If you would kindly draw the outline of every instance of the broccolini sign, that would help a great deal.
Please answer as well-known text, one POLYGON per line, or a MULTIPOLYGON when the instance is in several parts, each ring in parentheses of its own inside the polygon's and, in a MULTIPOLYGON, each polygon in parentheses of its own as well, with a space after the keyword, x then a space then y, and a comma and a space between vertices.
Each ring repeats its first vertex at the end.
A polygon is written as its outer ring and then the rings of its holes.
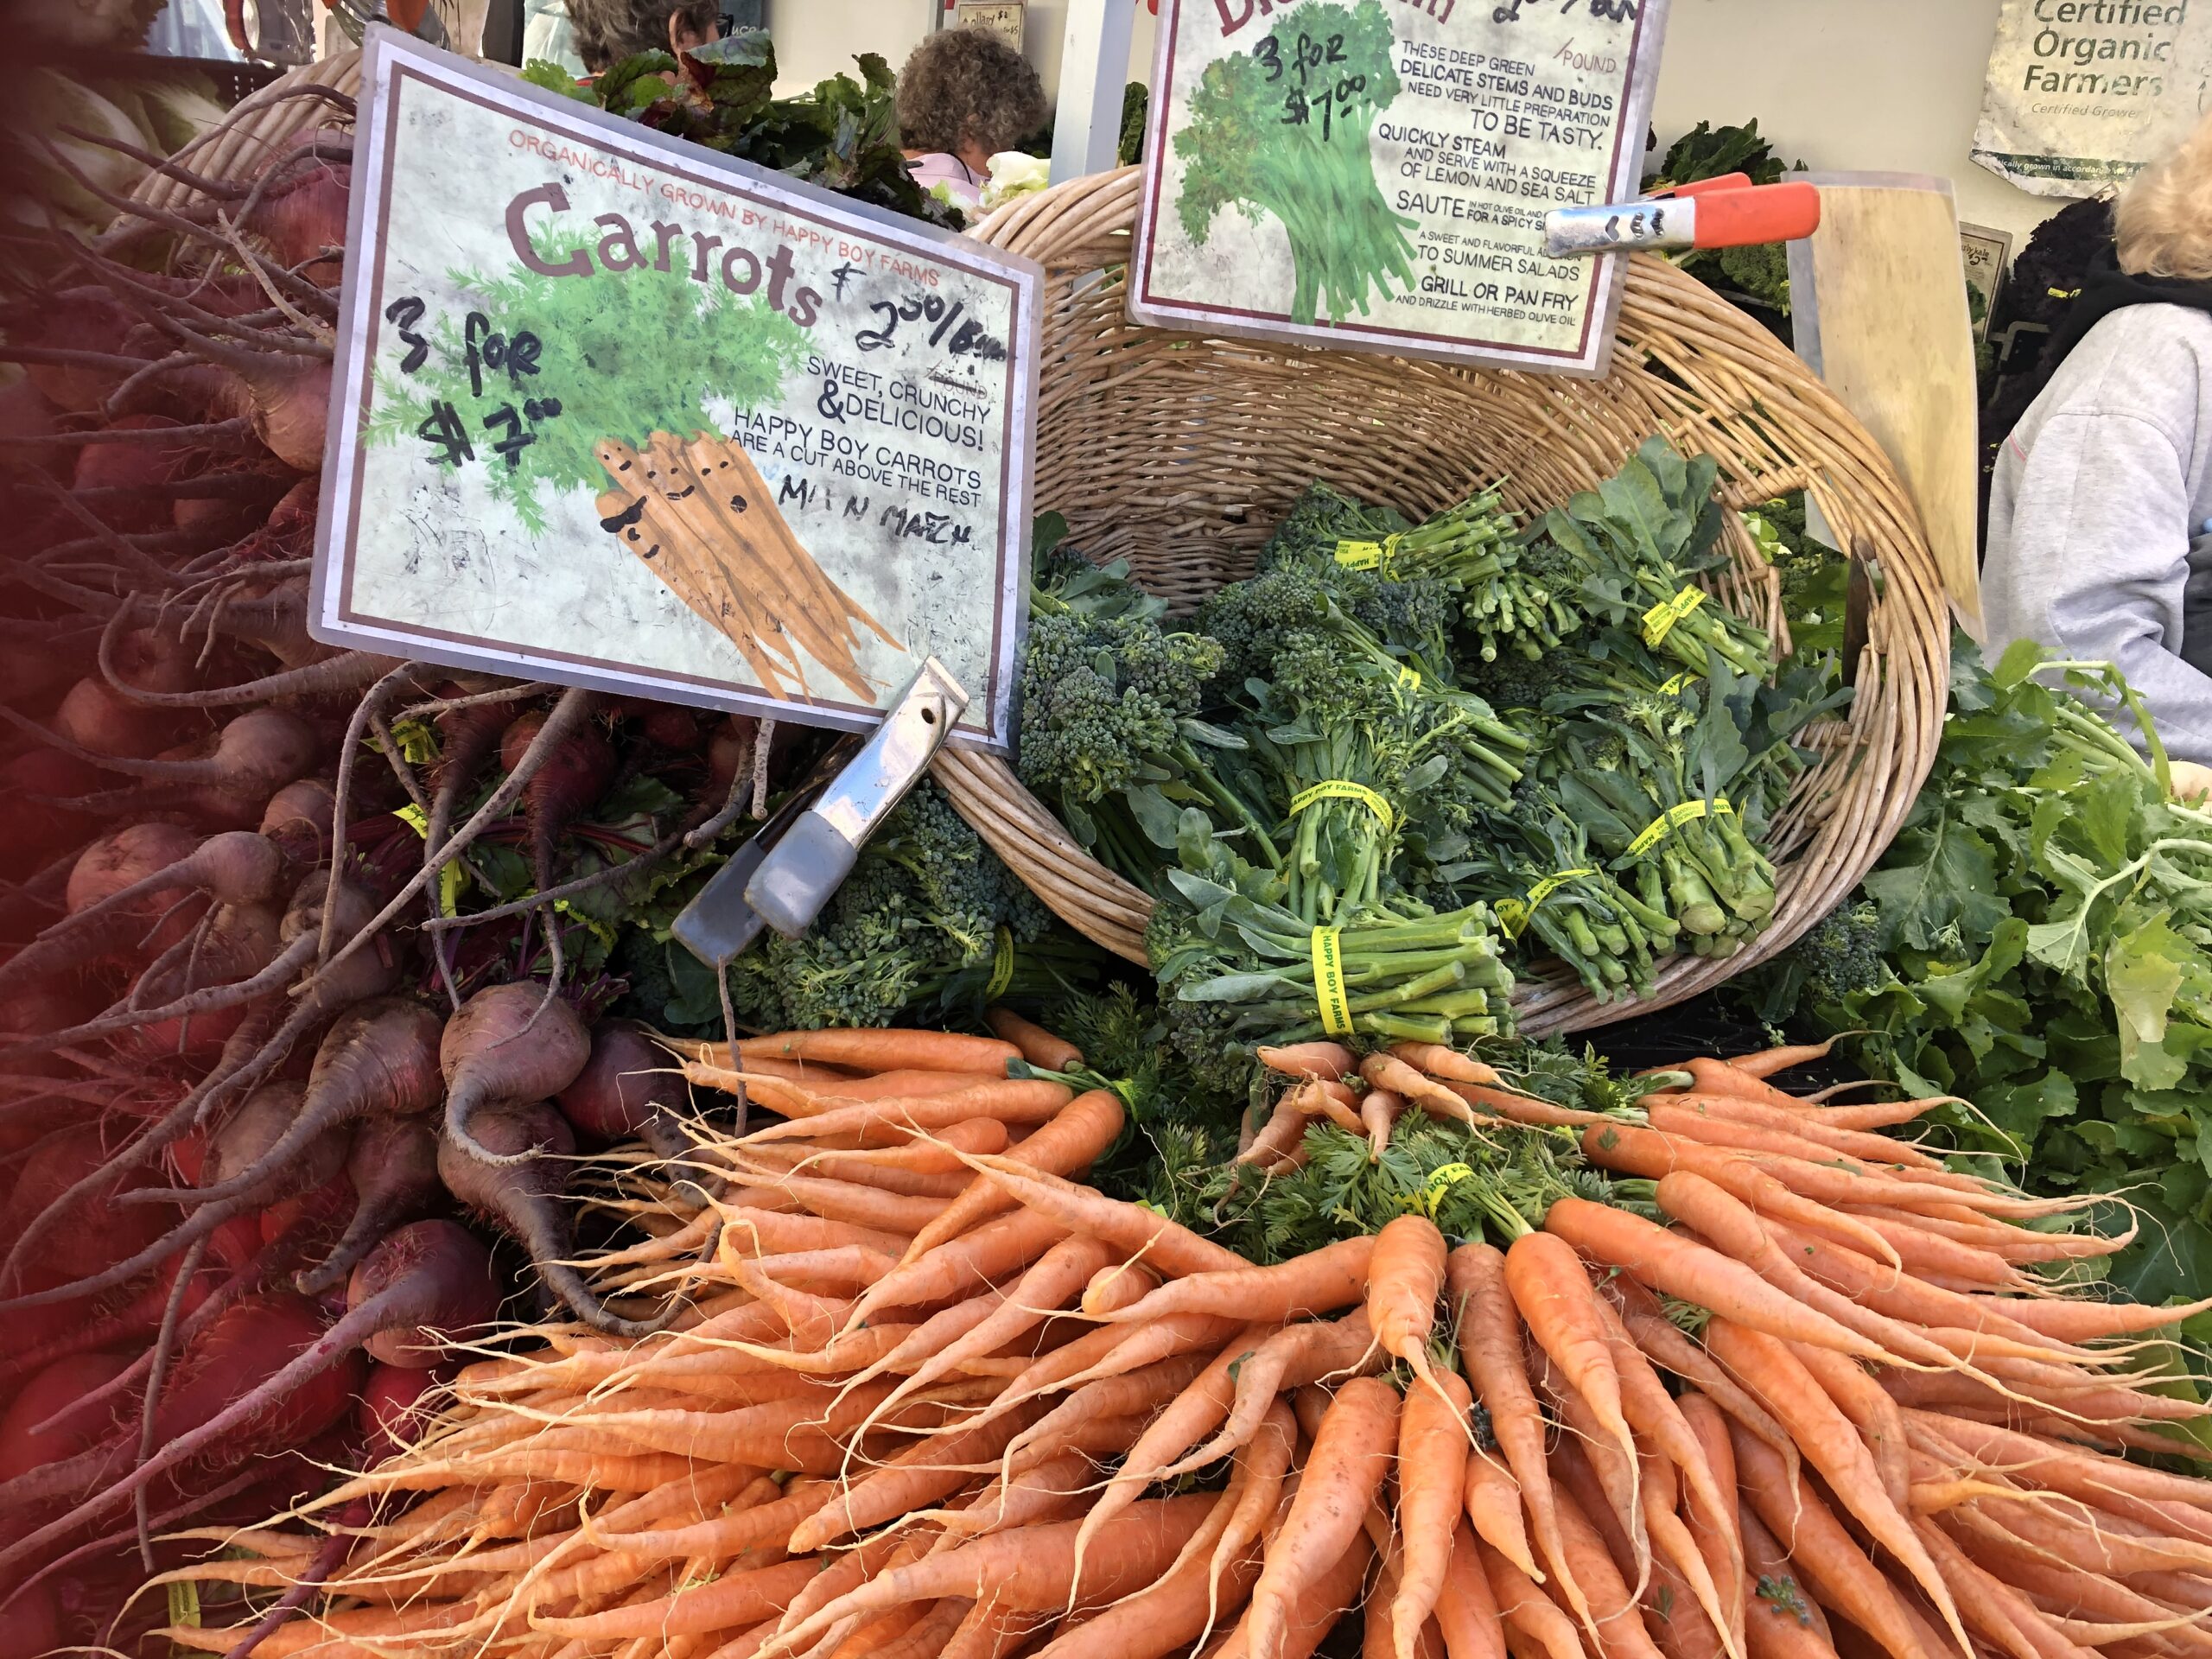
POLYGON ((1620 256, 1560 261, 1544 253, 1544 217, 1552 208, 1635 197, 1669 0, 1166 0, 1160 29, 1131 315, 1145 323, 1567 372, 1604 372, 1624 275, 1620 256))
POLYGON ((2127 180, 2189 133, 2212 98, 2212 8, 2201 0, 2005 0, 1993 45, 1983 108, 1974 144, 1974 161, 2033 194, 2084 197, 2127 180))
POLYGON ((1023 603, 1040 271, 1031 263, 686 144, 381 29, 367 51, 311 624, 317 637, 391 655, 842 727, 869 728, 929 657, 940 658, 971 696, 959 736, 1003 746, 1023 603))

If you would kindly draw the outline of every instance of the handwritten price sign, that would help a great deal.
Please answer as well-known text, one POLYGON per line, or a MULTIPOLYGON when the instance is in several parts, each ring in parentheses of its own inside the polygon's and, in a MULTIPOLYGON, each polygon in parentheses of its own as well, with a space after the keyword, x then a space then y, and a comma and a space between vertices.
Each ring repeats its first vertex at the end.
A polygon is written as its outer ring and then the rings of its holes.
POLYGON ((938 657, 972 694, 957 740, 1004 746, 1026 575, 1040 272, 1027 262, 683 143, 381 30, 365 56, 361 131, 312 626, 319 638, 400 656, 849 728, 871 726, 926 657, 938 657))

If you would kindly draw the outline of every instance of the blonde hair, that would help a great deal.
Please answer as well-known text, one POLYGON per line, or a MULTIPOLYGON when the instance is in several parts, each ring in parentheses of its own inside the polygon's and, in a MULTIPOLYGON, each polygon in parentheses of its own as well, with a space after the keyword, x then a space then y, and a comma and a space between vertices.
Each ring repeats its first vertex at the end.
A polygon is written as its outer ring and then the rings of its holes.
POLYGON ((2139 175, 2120 196, 2114 209, 2119 264, 2133 275, 2198 280, 2212 279, 2212 117, 2208 117, 2171 152, 2139 175))

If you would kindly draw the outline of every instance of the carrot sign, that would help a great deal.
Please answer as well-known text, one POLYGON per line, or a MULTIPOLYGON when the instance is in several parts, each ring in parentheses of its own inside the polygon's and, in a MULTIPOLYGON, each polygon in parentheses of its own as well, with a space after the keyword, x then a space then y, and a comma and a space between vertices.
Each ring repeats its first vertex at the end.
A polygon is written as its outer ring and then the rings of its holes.
POLYGON ((387 34, 365 53, 362 99, 383 134, 353 181, 365 215, 349 245, 337 340, 312 624, 317 637, 405 658, 856 730, 868 729, 930 658, 972 695, 955 735, 1007 746, 1025 588, 1042 274, 1021 258, 770 172, 734 169, 664 134, 387 34))

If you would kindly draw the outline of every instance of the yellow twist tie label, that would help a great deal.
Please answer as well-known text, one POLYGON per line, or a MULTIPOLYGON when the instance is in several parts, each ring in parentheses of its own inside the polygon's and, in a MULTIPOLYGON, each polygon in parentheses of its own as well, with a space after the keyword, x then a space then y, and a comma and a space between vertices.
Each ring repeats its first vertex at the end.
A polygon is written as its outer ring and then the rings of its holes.
POLYGON ((1662 601, 1643 613, 1643 640, 1649 647, 1656 647, 1662 644, 1675 626, 1687 618, 1705 603, 1707 596, 1703 590, 1694 587, 1686 587, 1670 599, 1662 601))
POLYGON ((1344 1037, 1352 1034, 1351 1014, 1343 972, 1339 928, 1319 928, 1312 933, 1311 950, 1318 1005, 1324 1028, 1332 1036, 1344 1037))
POLYGON ((1300 791, 1290 803, 1290 815, 1294 817, 1319 801, 1335 799, 1356 801, 1366 806, 1388 833, 1395 828, 1395 815, 1388 800, 1375 790, 1351 780, 1326 780, 1300 791))
POLYGON ((1008 928, 1000 927, 996 931, 992 972, 984 991, 985 1001, 989 1001, 1002 995, 1013 979, 1015 965, 1014 941, 1008 928))
POLYGON ((1686 671, 1675 675, 1662 683, 1659 690, 1659 696, 1669 696, 1678 695, 1691 683, 1692 676, 1686 671))
POLYGON ((202 1613, 196 1585, 188 1581, 169 1583, 166 1587, 169 1624, 174 1628, 202 1628, 202 1613))
POLYGON ((1470 1166, 1463 1162, 1452 1162, 1440 1166, 1431 1173, 1421 1192, 1408 1199, 1408 1208, 1433 1217, 1444 1198, 1452 1188, 1461 1182, 1472 1178, 1475 1173, 1470 1166))
POLYGON ((1417 693, 1422 687, 1422 679, 1418 671, 1410 666, 1401 664, 1398 668, 1396 683, 1399 688, 1417 693))
POLYGON ((1545 900, 1570 882, 1596 874, 1594 868, 1585 867, 1557 873, 1541 880, 1531 889, 1525 900, 1507 899, 1499 902, 1495 908, 1508 938, 1517 938, 1533 917, 1534 912, 1545 900))
POLYGON ((1636 837, 1630 845, 1628 851, 1630 857, 1640 857, 1657 846, 1670 834, 1682 824, 1713 816, 1732 815, 1734 809, 1724 797, 1710 801, 1701 799, 1685 802, 1663 813, 1636 837))
POLYGON ((1339 566, 1351 569, 1379 571, 1387 576, 1401 539, 1401 533, 1392 533, 1381 541, 1361 539, 1340 539, 1336 545, 1333 557, 1339 566))

